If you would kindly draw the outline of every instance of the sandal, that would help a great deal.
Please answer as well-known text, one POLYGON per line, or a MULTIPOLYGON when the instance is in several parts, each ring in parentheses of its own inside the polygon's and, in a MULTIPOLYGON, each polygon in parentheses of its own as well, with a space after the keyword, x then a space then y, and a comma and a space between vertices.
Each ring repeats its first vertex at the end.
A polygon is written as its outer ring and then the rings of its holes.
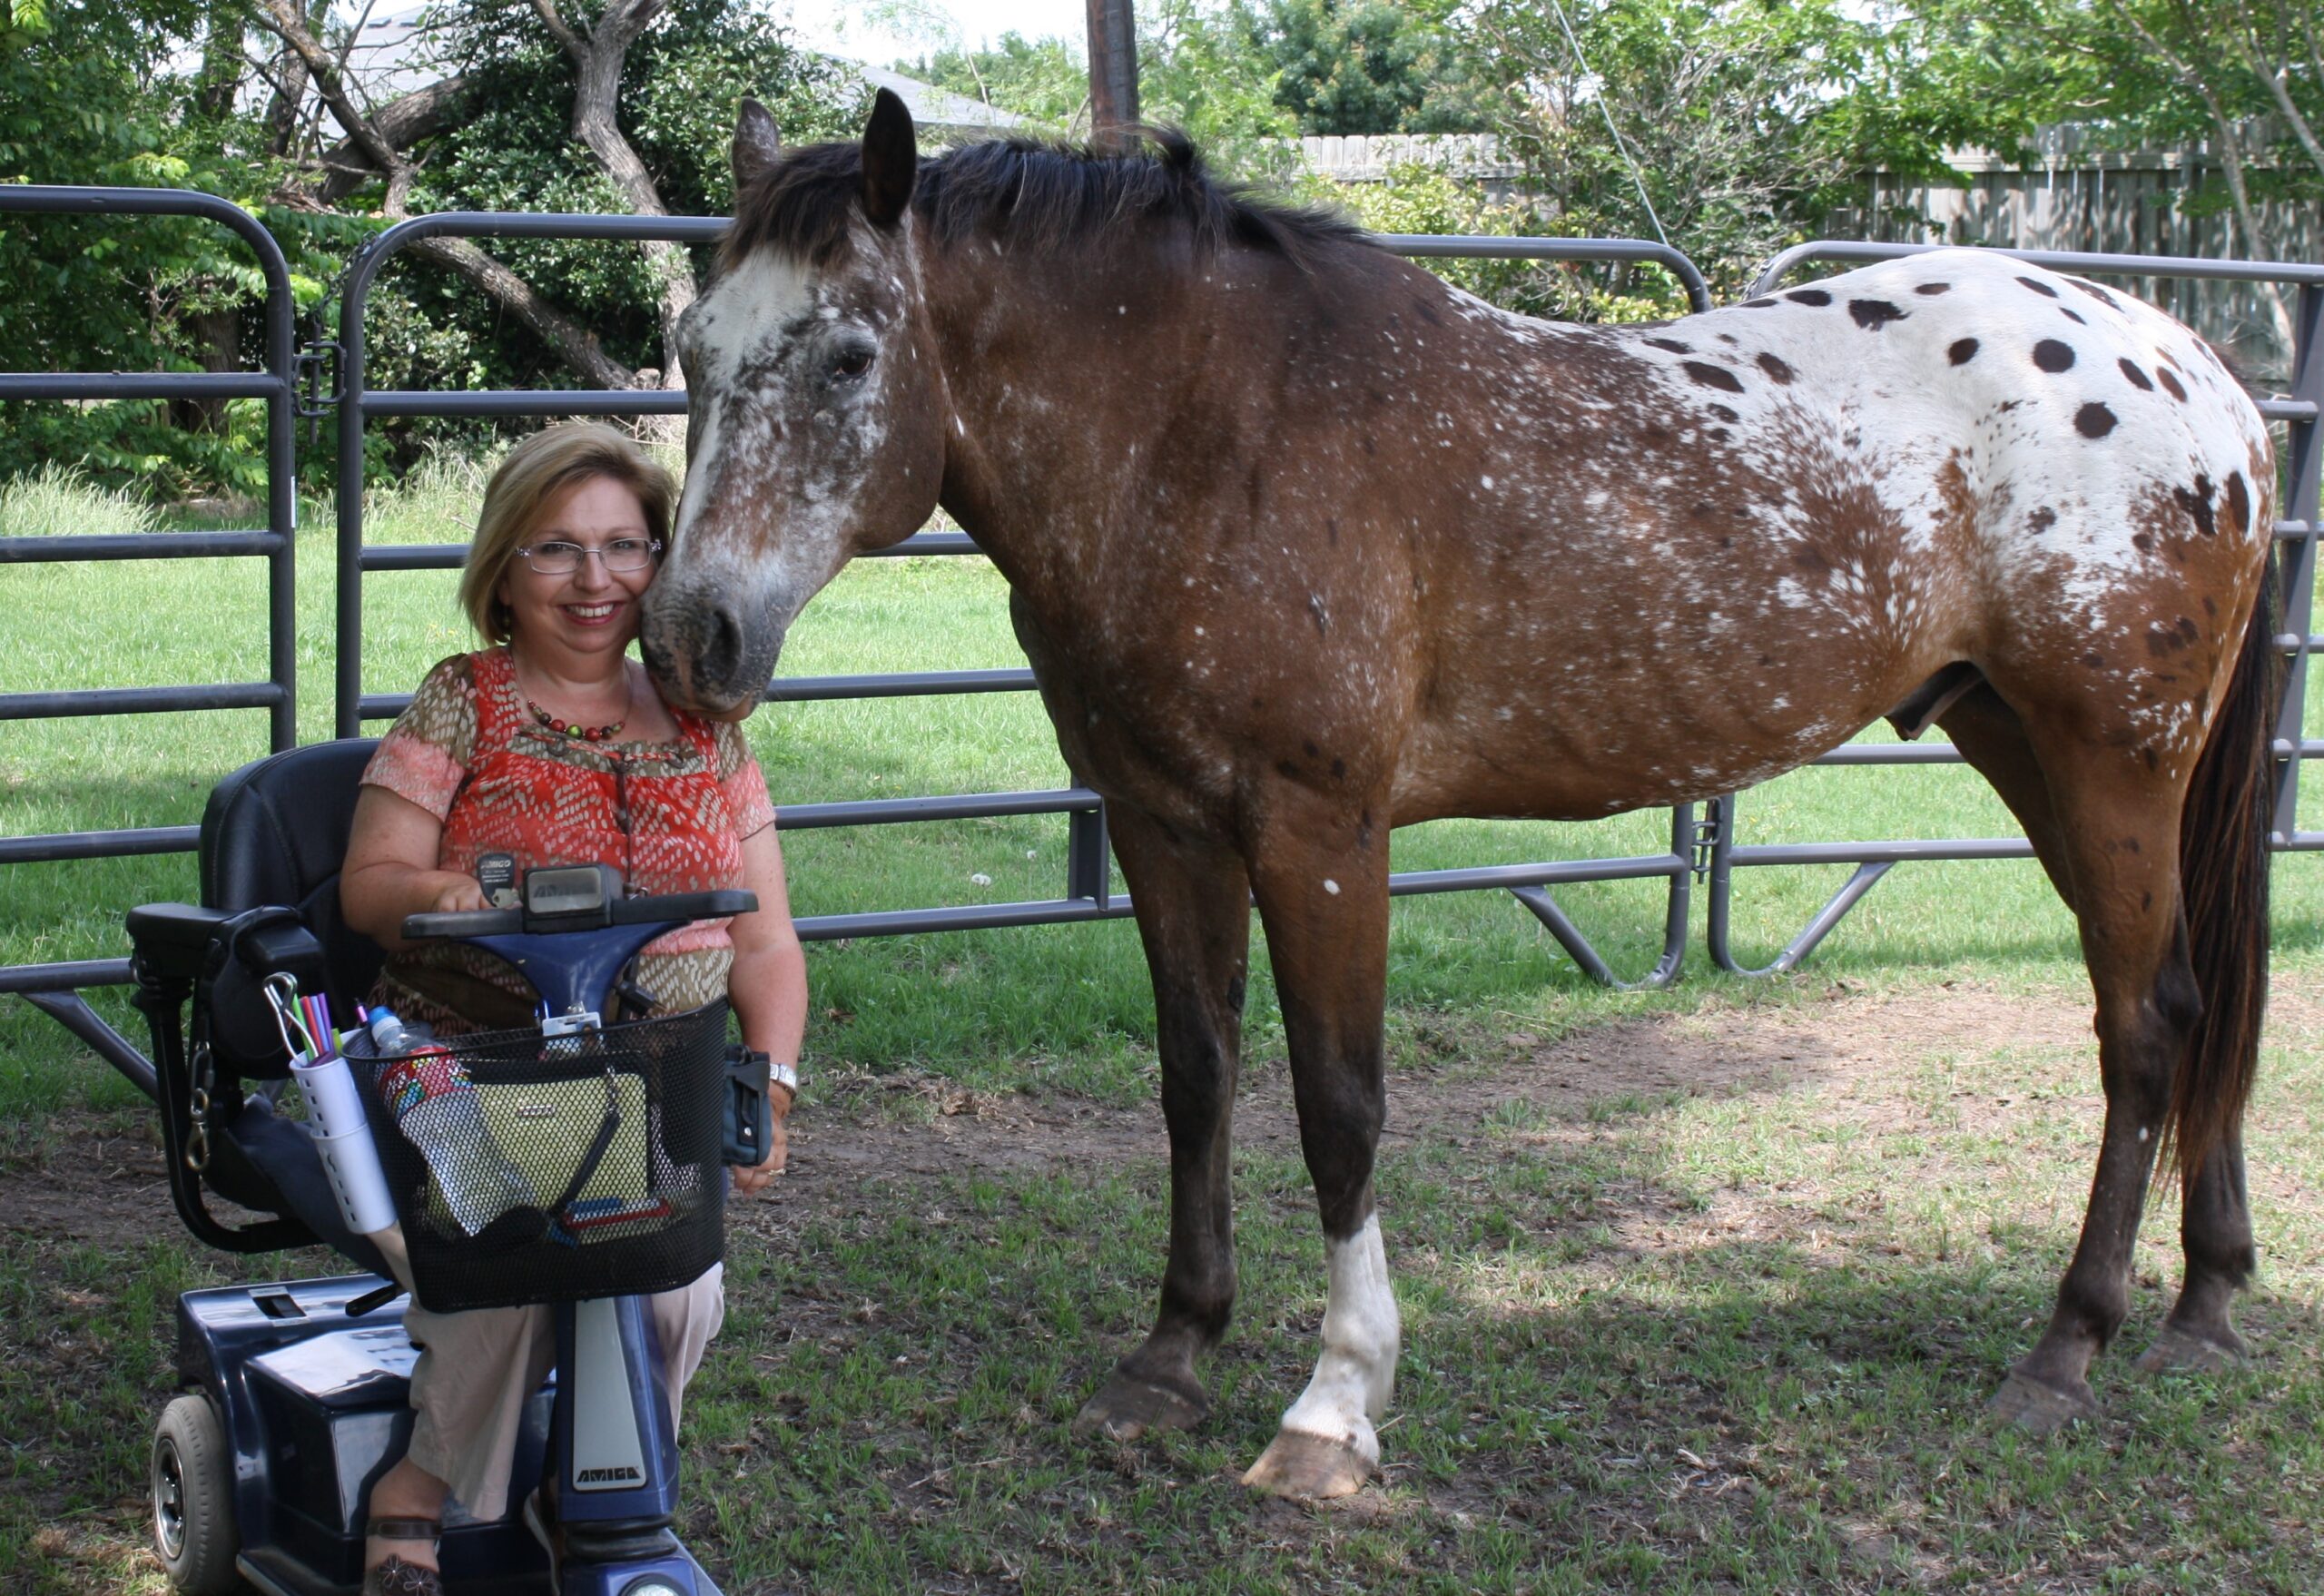
MULTIPOLYGON (((395 1554, 389 1554, 382 1562, 366 1571, 361 1589, 362 1596, 444 1596, 444 1588, 438 1570, 412 1563, 395 1554)), ((384 1540, 435 1542, 440 1537, 440 1521, 417 1518, 380 1518, 368 1521, 366 1536, 384 1540)))

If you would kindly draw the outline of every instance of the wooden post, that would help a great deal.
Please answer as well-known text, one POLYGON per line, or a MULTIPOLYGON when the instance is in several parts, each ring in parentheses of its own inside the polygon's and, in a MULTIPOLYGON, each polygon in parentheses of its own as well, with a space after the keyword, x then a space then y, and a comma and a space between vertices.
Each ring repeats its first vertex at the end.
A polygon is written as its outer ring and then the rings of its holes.
POLYGON ((1139 122, 1139 109, 1133 0, 1087 0, 1087 14, 1093 148, 1119 151, 1129 143, 1123 131, 1139 122))

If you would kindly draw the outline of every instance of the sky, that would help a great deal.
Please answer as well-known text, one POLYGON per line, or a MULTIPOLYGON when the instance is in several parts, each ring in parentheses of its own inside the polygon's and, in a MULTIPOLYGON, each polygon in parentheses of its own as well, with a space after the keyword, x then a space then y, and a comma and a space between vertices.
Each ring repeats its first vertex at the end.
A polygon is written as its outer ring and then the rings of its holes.
POLYGON ((1029 38, 1058 34, 1079 46, 1086 34, 1086 0, 788 0, 793 25, 809 44, 827 52, 882 65, 948 47, 983 45, 1013 30, 1029 38))

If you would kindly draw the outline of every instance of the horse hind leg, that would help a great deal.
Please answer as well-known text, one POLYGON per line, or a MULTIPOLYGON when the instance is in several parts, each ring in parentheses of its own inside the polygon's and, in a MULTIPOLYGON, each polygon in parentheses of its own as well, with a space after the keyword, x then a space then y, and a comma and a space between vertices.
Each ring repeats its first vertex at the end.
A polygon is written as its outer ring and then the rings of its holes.
POLYGON ((2074 738, 2062 728, 2038 738, 1989 685, 1966 695, 1941 721, 1967 760, 1984 773, 2023 823, 2043 863, 2077 918, 2093 990, 2106 1110, 2099 1158, 2079 1243, 2063 1282, 2049 1325, 2033 1351, 2014 1367, 1992 1402, 1997 1415, 2039 1433, 2096 1413, 2087 1369, 2127 1316, 2132 1246, 2170 1106, 2172 1075, 2200 1012, 2181 911, 2178 875, 2180 788, 2115 749, 2074 738))
POLYGON ((1192 1428, 1206 1417, 1210 1403, 1196 1368, 1196 1357, 1216 1344, 1228 1323, 1236 1290, 1230 1181, 1231 1113, 1236 1083, 1250 913, 1248 880, 1236 854, 1178 839, 1149 817, 1118 803, 1108 810, 1111 838, 1132 893, 1156 996, 1162 1102, 1170 1144, 1170 1241, 1155 1325, 1143 1343, 1121 1361, 1077 1418, 1074 1433, 1129 1441, 1150 1431, 1192 1428))

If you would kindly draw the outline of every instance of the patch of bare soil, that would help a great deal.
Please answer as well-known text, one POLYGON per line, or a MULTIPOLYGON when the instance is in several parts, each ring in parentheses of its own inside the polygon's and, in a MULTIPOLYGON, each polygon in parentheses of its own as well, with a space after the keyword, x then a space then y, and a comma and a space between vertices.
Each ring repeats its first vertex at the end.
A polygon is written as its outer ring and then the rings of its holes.
MULTIPOLYGON (((1551 1118, 1579 1116, 1596 1101, 1771 1089, 1806 1079, 1846 1076, 1951 1051, 1972 1056, 2000 1048, 2091 1048, 2093 1094, 2098 1090, 2087 1001, 2073 994, 2028 996, 1958 984, 1892 993, 1831 991, 1811 1002, 1742 1006, 1613 1022, 1541 1044, 1521 1033, 1503 1038, 1502 1062, 1391 1078, 1384 1152, 1418 1138, 1458 1140, 1513 1104, 1551 1118)), ((1167 1144, 1158 1104, 1123 1108, 1066 1097, 1041 1098, 971 1092, 936 1077, 882 1078, 842 1115, 809 1103, 793 1121, 791 1172, 769 1190, 769 1206, 817 1211, 852 1203, 867 1184, 895 1186, 967 1173, 1163 1161, 1167 1144)), ((141 1240, 169 1221, 170 1201, 158 1138, 150 1124, 121 1115, 59 1114, 39 1145, 0 1169, 0 1207, 18 1233, 111 1244, 141 1240)), ((1298 1143, 1287 1071, 1279 1064, 1248 1070, 1236 1112, 1238 1146, 1293 1150, 1298 1143)), ((2281 1045, 2324 1038, 2324 1000, 2280 983, 2271 998, 2270 1038, 2281 1045)))

